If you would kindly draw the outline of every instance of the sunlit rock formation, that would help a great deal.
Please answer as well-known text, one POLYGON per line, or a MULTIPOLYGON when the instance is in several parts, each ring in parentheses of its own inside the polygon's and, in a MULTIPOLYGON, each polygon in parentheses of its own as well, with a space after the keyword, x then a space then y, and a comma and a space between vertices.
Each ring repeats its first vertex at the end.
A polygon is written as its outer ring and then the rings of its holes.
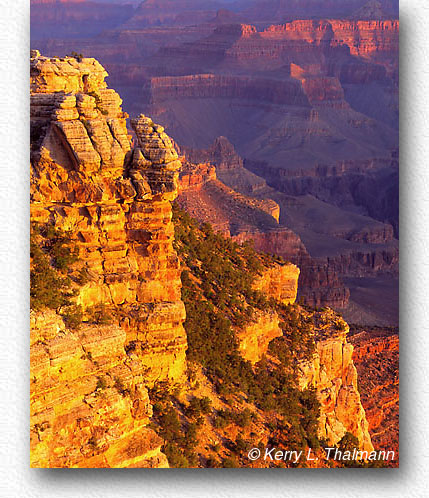
POLYGON ((32 363, 32 428, 49 427, 45 440, 40 435, 34 439, 33 465, 41 466, 165 466, 166 460, 158 453, 162 441, 145 426, 150 415, 147 392, 142 386, 161 379, 181 380, 186 368, 186 336, 183 326, 185 311, 180 296, 181 285, 178 259, 172 247, 174 232, 172 223, 171 201, 176 197, 179 163, 174 148, 162 129, 143 116, 132 120, 137 146, 132 146, 119 96, 104 83, 107 73, 95 59, 47 58, 32 50, 31 67, 31 221, 42 225, 47 223, 72 235, 89 279, 80 287, 76 301, 86 315, 93 306, 102 305, 113 311, 118 323, 106 328, 84 326, 79 333, 66 330, 59 316, 55 325, 43 323, 44 317, 35 313, 32 324, 32 353, 36 359, 32 363), (125 384, 130 400, 112 387, 116 376, 125 384), (100 397, 96 387, 100 375, 108 378, 100 397), (79 460, 72 450, 80 451, 84 445, 89 456, 79 460), (46 330, 51 334, 45 341, 38 336, 46 330), (111 424, 121 424, 113 430, 111 424))
POLYGON ((313 387, 317 390, 319 400, 321 404, 321 412, 319 422, 319 437, 324 439, 330 444, 336 444, 348 431, 358 438, 361 448, 367 451, 374 450, 368 430, 368 423, 357 386, 357 371, 352 359, 353 351, 353 345, 348 342, 346 337, 350 327, 341 319, 336 319, 330 310, 320 315, 318 326, 315 331, 316 351, 310 361, 303 362, 300 366, 300 388, 313 387))

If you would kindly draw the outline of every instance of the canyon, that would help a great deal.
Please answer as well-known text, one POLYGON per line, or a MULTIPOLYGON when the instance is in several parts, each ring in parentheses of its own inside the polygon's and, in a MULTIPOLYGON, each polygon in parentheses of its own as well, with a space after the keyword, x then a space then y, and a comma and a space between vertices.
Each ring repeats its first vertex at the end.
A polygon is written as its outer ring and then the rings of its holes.
MULTIPOLYGON (((221 232, 241 241, 252 238, 256 249, 277 254, 301 267, 299 295, 310 306, 333 306, 349 320, 371 325, 396 325, 398 321, 397 293, 398 279, 399 196, 398 131, 398 69, 399 21, 395 1, 308 2, 253 2, 235 3, 150 1, 117 16, 113 27, 106 22, 102 33, 75 32, 72 38, 56 33, 33 5, 32 45, 49 55, 63 56, 74 51, 97 57, 109 71, 111 84, 120 91, 127 113, 150 115, 166 129, 189 164, 210 164, 216 167, 209 180, 189 165, 186 181, 183 169, 179 202, 202 221, 209 221, 221 232), (388 311, 381 300, 368 310, 380 284, 391 305, 388 311)), ((79 23, 63 14, 64 24, 79 31, 79 23)), ((78 7, 75 16, 84 11, 84 2, 78 7)))
MULTIPOLYGON (((344 211, 318 199, 312 195, 302 195, 284 194, 268 186, 266 181, 244 167, 244 162, 232 145, 225 137, 218 137, 208 149, 200 150, 184 147, 179 148, 188 165, 181 172, 178 202, 196 218, 213 224, 216 229, 238 241, 251 240, 257 250, 276 254, 300 267, 299 297, 312 306, 330 305, 357 320, 369 320, 379 324, 397 320, 394 309, 384 313, 385 303, 371 314, 363 312, 363 304, 349 303, 350 293, 345 282, 357 286, 364 281, 371 288, 371 279, 374 275, 385 280, 384 292, 391 293, 397 279, 398 245, 392 225, 380 222, 369 217, 344 211)), ((361 302, 364 297, 358 294, 357 301, 361 302)))
MULTIPOLYGON (((204 188, 211 183, 229 199, 232 207, 254 213, 254 220, 268 218, 277 231, 279 208, 275 200, 249 198, 218 181, 213 164, 194 164, 185 159, 161 126, 142 114, 130 119, 122 109, 120 96, 106 84, 107 71, 96 59, 81 57, 46 57, 33 49, 30 61, 30 83, 32 278, 30 404, 31 466, 36 467, 168 467, 173 462, 172 453, 158 424, 161 417, 155 393, 157 386, 171 384, 178 393, 175 403, 183 420, 188 420, 191 400, 197 395, 211 394, 214 412, 204 416, 201 422, 211 436, 222 441, 220 454, 229 455, 233 429, 220 428, 212 420, 234 402, 255 412, 250 427, 259 430, 261 440, 269 441, 268 423, 279 416, 258 408, 248 395, 237 393, 225 397, 202 367, 189 360, 190 345, 189 312, 185 309, 183 273, 189 262, 177 248, 178 221, 173 222, 172 202, 192 188, 204 188), (65 289, 62 301, 53 303, 55 285, 65 289), (198 386, 189 374, 192 369, 200 380, 198 386)), ((274 259, 221 237, 217 241, 230 249, 233 264, 255 264, 257 269, 247 299, 272 301, 272 311, 263 309, 233 331, 245 360, 258 365, 267 355, 272 369, 279 367, 269 343, 285 338, 283 320, 297 320, 315 349, 310 358, 300 360, 300 390, 312 393, 321 405, 316 434, 335 445, 348 433, 353 433, 362 449, 373 449, 357 385, 356 369, 352 359, 353 347, 347 340, 348 325, 332 310, 311 311, 296 305, 300 269, 292 263, 274 259)), ((202 446, 200 459, 194 466, 205 466, 207 454, 202 446)), ((215 283, 199 279, 202 289, 215 283)), ((229 237, 234 237, 234 226, 228 225, 229 237)), ((219 237, 209 230, 207 237, 219 237)))

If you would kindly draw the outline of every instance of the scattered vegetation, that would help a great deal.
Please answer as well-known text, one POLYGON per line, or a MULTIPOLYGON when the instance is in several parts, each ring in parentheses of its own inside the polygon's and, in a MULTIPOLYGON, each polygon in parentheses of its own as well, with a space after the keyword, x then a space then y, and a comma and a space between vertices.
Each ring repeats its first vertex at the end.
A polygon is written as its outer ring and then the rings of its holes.
MULTIPOLYGON (((277 416, 272 428, 272 443, 297 448, 318 447, 317 428, 320 407, 314 389, 298 390, 296 368, 298 362, 313 355, 315 345, 312 330, 312 314, 305 312, 298 306, 286 306, 253 290, 252 283, 261 272, 276 261, 268 255, 259 254, 248 244, 241 246, 215 233, 209 224, 200 225, 187 214, 176 206, 174 212, 176 235, 176 249, 185 265, 182 274, 182 299, 185 304, 187 315, 185 326, 188 338, 188 359, 203 366, 206 376, 214 383, 219 394, 226 399, 243 392, 249 401, 265 412, 274 412, 277 416), (240 355, 234 329, 252 321, 257 309, 276 311, 282 320, 283 336, 272 342, 269 353, 277 362, 264 358, 254 367, 240 355)), ((232 424, 244 429, 251 423, 252 413, 248 409, 243 411, 221 410, 216 412, 213 423, 216 428, 222 429, 232 424)), ((234 447, 242 450, 244 446, 242 441, 234 447)), ((234 463, 229 460, 221 466, 234 463)))
POLYGON ((57 310, 63 307, 68 307, 72 305, 72 299, 77 293, 72 287, 71 272, 71 267, 78 259, 77 250, 69 235, 49 225, 40 226, 34 223, 31 228, 30 241, 31 268, 30 273, 30 298, 31 308, 37 310, 48 308, 57 310))
POLYGON ((154 413, 153 418, 155 423, 154 428, 165 441, 163 450, 168 459, 170 466, 179 468, 196 467, 199 461, 198 456, 195 450, 198 444, 199 432, 203 422, 202 414, 207 414, 211 412, 211 401, 207 398, 202 398, 192 397, 188 406, 182 406, 176 396, 175 389, 171 387, 165 382, 157 383, 150 391, 150 398, 153 403, 153 407, 154 413))
POLYGON ((69 54, 66 55, 69 57, 73 57, 77 59, 79 63, 80 62, 81 62, 84 57, 85 56, 81 53, 75 52, 77 51, 73 51, 69 54))
POLYGON ((41 225, 33 223, 31 227, 30 240, 30 256, 31 260, 30 271, 30 308, 37 311, 47 308, 52 309, 61 314, 67 327, 74 329, 79 328, 82 322, 83 316, 81 307, 73 302, 77 294, 79 285, 83 285, 85 271, 83 267, 77 268, 79 260, 77 247, 70 234, 58 229, 50 224, 41 225))
POLYGON ((88 318, 89 323, 100 325, 108 325, 113 323, 113 316, 103 302, 87 309, 86 314, 88 318))
POLYGON ((130 396, 131 394, 130 389, 126 388, 123 382, 120 378, 116 376, 114 379, 114 388, 123 396, 130 396))

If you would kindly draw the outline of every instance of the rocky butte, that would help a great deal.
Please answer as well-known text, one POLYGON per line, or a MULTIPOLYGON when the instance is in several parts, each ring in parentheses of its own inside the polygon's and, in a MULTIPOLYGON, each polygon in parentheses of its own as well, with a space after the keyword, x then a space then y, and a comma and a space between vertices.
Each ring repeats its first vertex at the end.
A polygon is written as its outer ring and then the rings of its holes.
MULTIPOLYGON (((50 307, 40 306, 40 280, 32 283, 32 301, 39 295, 39 305, 31 308, 31 404, 31 467, 168 467, 164 440, 148 425, 155 413, 147 391, 163 380, 182 387, 186 404, 193 392, 186 375, 188 339, 183 324, 186 316, 181 294, 180 262, 173 245, 172 202, 178 194, 178 180, 181 163, 172 142, 162 128, 143 115, 130 120, 134 135, 127 130, 127 115, 122 111, 120 96, 105 83, 106 71, 94 58, 46 58, 34 49, 31 53, 30 75, 32 271, 41 278, 45 294, 53 290, 45 287, 49 277, 53 285, 60 281, 70 291, 67 297, 73 304, 62 302, 50 307), (52 268, 39 263, 48 253, 65 272, 65 277, 52 277, 52 268), (64 248, 73 247, 74 260, 59 265, 71 251, 64 248)), ((348 430, 357 436, 361 449, 372 448, 356 382, 356 371, 351 358, 353 348, 346 340, 347 326, 328 311, 319 314, 319 322, 313 331, 317 347, 311 359, 300 366, 300 384, 302 388, 313 386, 321 403, 319 434, 335 445, 348 430)), ((254 364, 267 352, 269 342, 280 335, 279 318, 275 313, 262 312, 249 324, 235 331, 244 357, 254 364)), ((283 305, 293 304, 296 298, 299 269, 291 264, 275 265, 262 272, 253 287, 283 305)), ((216 180, 208 165, 200 173, 216 180)), ((213 406, 223 406, 218 395, 213 393, 213 406)), ((202 386, 207 389, 208 379, 201 377, 202 386)), ((194 181, 184 174, 182 183, 194 181)), ((261 425, 264 438, 268 438, 265 425, 261 425)))
POLYGON ((94 59, 49 59, 32 50, 30 74, 31 104, 31 221, 40 225, 48 223, 72 235, 89 279, 79 290, 76 302, 85 314, 98 303, 113 310, 120 318, 118 324, 107 327, 85 326, 78 332, 67 330, 61 317, 50 313, 32 313, 31 383, 32 439, 32 465, 54 467, 167 466, 166 457, 159 452, 162 442, 155 433, 146 427, 151 413, 146 386, 156 379, 180 380, 185 372, 187 343, 184 329, 185 309, 180 297, 180 275, 178 259, 172 247, 173 233, 171 202, 177 195, 178 162, 177 154, 163 129, 144 116, 131 120, 137 142, 132 146, 119 96, 105 84, 105 69, 94 59), (114 386, 115 382, 132 394, 126 398, 114 386), (101 386, 104 396, 98 396, 101 386))

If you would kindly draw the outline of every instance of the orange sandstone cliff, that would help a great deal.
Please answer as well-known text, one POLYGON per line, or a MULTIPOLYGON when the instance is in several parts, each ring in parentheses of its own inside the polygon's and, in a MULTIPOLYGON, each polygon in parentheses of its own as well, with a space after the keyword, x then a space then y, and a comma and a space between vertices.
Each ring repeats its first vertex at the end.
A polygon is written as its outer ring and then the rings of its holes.
MULTIPOLYGON (((277 313, 270 311, 258 311, 254 322, 237 331, 237 336, 241 353, 244 358, 252 363, 260 361, 267 351, 269 344, 273 339, 282 335, 282 331, 280 327, 280 319, 277 313)), ((254 281, 253 288, 272 298, 286 305, 295 303, 298 288, 299 268, 292 264, 288 263, 283 265, 277 265, 267 269, 254 281)))
POLYGON ((33 50, 31 61, 31 221, 40 224, 48 223, 72 235, 90 280, 80 287, 76 301, 85 313, 98 303, 113 310, 119 322, 108 327, 84 325, 78 332, 66 329, 60 316, 32 311, 31 388, 32 465, 53 467, 146 466, 167 466, 166 459, 159 451, 162 441, 146 426, 151 412, 145 385, 160 379, 180 380, 185 373, 187 340, 183 325, 185 310, 180 297, 180 276, 178 259, 172 247, 173 235, 171 203, 177 193, 178 162, 176 152, 167 136, 145 116, 131 121, 136 135, 136 145, 132 147, 119 97, 104 81, 107 73, 95 59, 48 59, 33 50))
POLYGON ((319 437, 325 439, 330 444, 334 444, 338 441, 348 432, 354 434, 358 439, 362 449, 369 452, 374 450, 370 436, 365 411, 362 405, 357 383, 358 377, 356 368, 353 362, 353 345, 347 341, 349 327, 344 320, 335 318, 333 313, 329 310, 320 315, 315 332, 316 350, 311 360, 304 362, 300 365, 300 387, 304 388, 312 386, 316 388, 321 406, 321 410, 319 422, 319 437))

